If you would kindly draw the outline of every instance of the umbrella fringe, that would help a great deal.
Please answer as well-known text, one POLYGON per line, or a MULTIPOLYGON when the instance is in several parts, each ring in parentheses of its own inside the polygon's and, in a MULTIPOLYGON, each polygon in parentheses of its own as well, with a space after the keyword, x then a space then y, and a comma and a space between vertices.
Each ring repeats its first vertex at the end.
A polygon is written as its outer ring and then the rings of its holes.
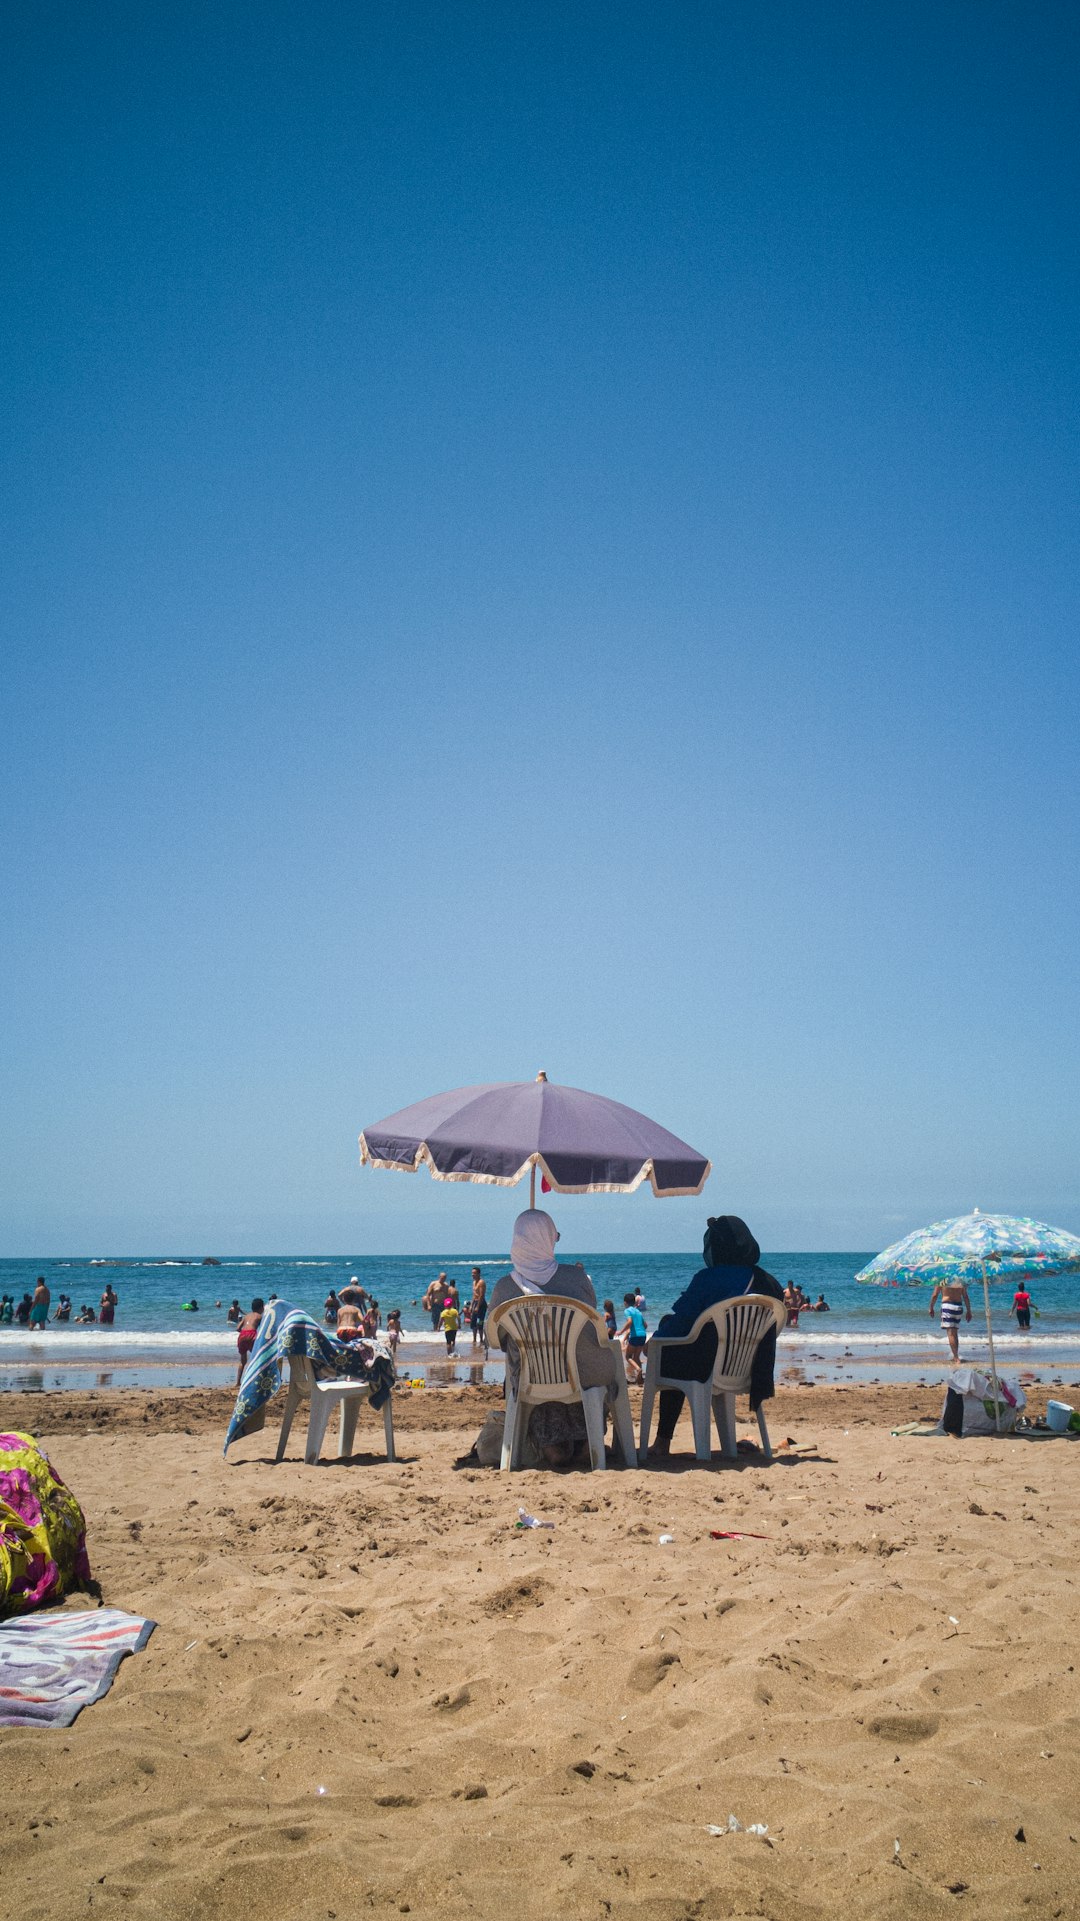
POLYGON ((426 1164, 434 1179, 442 1182, 483 1184, 507 1187, 517 1185, 534 1165, 539 1168, 552 1190, 560 1194, 633 1193, 648 1179, 657 1198, 689 1198, 699 1196, 711 1171, 711 1162, 707 1162, 700 1182, 692 1187, 660 1188, 657 1183, 653 1159, 645 1161, 633 1179, 626 1183, 598 1182, 579 1185, 560 1183, 541 1154, 529 1154, 516 1172, 504 1176, 470 1171, 440 1171, 426 1143, 422 1141, 412 1161, 381 1158, 372 1154, 362 1133, 359 1138, 361 1165, 413 1174, 426 1164))

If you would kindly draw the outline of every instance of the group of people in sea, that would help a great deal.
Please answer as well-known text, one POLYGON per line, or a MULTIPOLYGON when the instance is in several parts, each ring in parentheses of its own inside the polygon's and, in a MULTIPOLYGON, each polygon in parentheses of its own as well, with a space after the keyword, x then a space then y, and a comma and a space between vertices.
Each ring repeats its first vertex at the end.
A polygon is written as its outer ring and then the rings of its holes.
POLYGON ((101 1297, 97 1314, 90 1304, 84 1304, 76 1315, 72 1315, 73 1303, 66 1293, 60 1292, 51 1313, 52 1295, 44 1276, 38 1275, 33 1293, 25 1290, 20 1301, 5 1292, 0 1299, 0 1326, 14 1325, 32 1328, 44 1328, 50 1321, 55 1325, 113 1325, 119 1298, 108 1282, 101 1297))
POLYGON ((830 1307, 823 1293, 819 1293, 817 1300, 812 1302, 809 1297, 797 1282, 789 1282, 783 1291, 783 1297, 787 1311, 787 1326, 792 1329, 798 1326, 800 1312, 830 1312, 830 1307))
POLYGON ((452 1356, 456 1351, 457 1336, 463 1322, 471 1331, 473 1349, 481 1348, 486 1357, 488 1350, 486 1322, 488 1308, 487 1285, 480 1268, 475 1265, 470 1272, 471 1290, 463 1310, 456 1282, 449 1280, 446 1271, 441 1271, 426 1289, 420 1305, 430 1316, 433 1331, 443 1332, 447 1354, 452 1356))

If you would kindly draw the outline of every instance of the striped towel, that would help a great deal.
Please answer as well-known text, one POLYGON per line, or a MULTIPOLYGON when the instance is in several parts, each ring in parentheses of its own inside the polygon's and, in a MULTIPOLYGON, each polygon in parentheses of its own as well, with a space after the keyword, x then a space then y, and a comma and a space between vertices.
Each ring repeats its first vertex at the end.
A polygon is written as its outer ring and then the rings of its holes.
POLYGON ((102 1698, 110 1688, 121 1660, 144 1646, 157 1623, 110 1608, 92 1610, 39 1612, 0 1621, 0 1726, 67 1728, 84 1707, 102 1698))
POLYGON ((264 1424, 266 1404, 282 1385, 281 1365, 289 1355, 300 1354, 311 1360, 317 1378, 349 1378, 371 1386, 370 1404, 376 1411, 384 1405, 393 1389, 396 1372, 391 1350, 384 1334, 347 1343, 338 1340, 304 1311, 283 1299, 267 1305, 241 1380, 223 1451, 234 1441, 259 1430, 264 1424))

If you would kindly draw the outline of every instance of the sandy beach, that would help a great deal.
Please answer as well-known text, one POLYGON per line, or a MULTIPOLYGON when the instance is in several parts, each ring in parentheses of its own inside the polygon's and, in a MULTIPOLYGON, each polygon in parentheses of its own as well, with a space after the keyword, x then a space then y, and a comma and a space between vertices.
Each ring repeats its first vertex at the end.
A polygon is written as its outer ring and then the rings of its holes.
POLYGON ((776 1461, 693 1467, 684 1422, 671 1470, 502 1476, 460 1462, 496 1392, 485 1388, 397 1396, 398 1463, 380 1459, 381 1425, 362 1415, 354 1459, 307 1469, 297 1455, 273 1468, 276 1421, 221 1460, 227 1393, 5 1396, 4 1425, 35 1430, 85 1506, 91 1559, 107 1601, 160 1622, 146 1650, 123 1664, 110 1694, 63 1733, 7 1732, 1 1864, 5 1911, 26 1921, 86 1913, 225 1921, 340 1921, 372 1911, 443 1917, 766 1917, 1075 1914, 1080 1840, 1075 1791, 1080 1750, 1075 1462, 1069 1443, 892 1438, 889 1427, 937 1411, 937 1394, 885 1387, 783 1390, 770 1409, 776 1461), (556 1524, 550 1531, 515 1531, 518 1504, 556 1524), (769 1831, 711 1834, 731 1816, 769 1831), (712 1540, 711 1530, 747 1530, 743 1540, 712 1540))

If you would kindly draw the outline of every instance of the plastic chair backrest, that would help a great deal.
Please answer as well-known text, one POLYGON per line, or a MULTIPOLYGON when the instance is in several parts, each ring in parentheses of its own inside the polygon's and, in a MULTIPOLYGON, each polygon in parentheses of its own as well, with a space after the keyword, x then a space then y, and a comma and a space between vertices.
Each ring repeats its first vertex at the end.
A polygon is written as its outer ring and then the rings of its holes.
POLYGON ((289 1354, 288 1358, 290 1374, 290 1381, 295 1380, 304 1394, 311 1396, 316 1378, 310 1357, 300 1354, 289 1354))
POLYGON ((581 1392, 576 1360, 577 1339, 586 1325, 593 1325, 606 1343, 607 1329, 602 1317, 582 1303, 559 1295, 522 1295, 499 1305, 488 1322, 497 1342, 503 1327, 516 1344, 520 1363, 520 1391, 527 1392, 528 1387, 570 1387, 577 1393, 581 1392))
POLYGON ((786 1322, 786 1307, 768 1296, 747 1294, 717 1304, 705 1312, 694 1326, 693 1339, 709 1321, 716 1325, 718 1339, 718 1348, 712 1376, 713 1381, 739 1382, 741 1391, 748 1387, 754 1356, 761 1342, 773 1328, 778 1330, 786 1322))

